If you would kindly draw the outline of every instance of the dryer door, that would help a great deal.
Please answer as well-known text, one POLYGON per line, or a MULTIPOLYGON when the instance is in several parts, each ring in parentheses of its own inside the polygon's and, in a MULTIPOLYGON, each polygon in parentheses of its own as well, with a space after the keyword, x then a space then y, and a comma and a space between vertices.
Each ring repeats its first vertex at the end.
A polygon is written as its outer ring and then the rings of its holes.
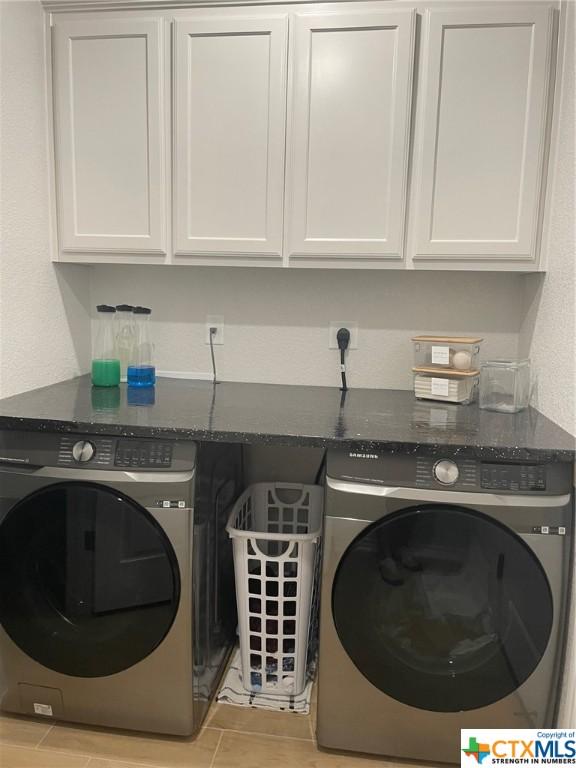
POLYGON ((335 576, 332 597, 333 620, 343 647, 362 674, 377 688, 400 702, 426 710, 452 712, 475 709, 494 703, 517 689, 537 667, 546 648, 553 622, 553 601, 546 574, 532 550, 514 532, 493 519, 470 509, 437 504, 410 508, 384 518, 363 531, 345 551, 335 576))
POLYGON ((178 609, 180 586, 178 566, 173 548, 162 529, 146 509, 118 491, 103 485, 86 482, 67 482, 50 485, 31 494, 11 508, 0 525, 0 622, 9 636, 23 652, 44 666, 64 674, 83 677, 98 677, 114 674, 132 666, 147 656, 160 644, 172 625, 178 609))

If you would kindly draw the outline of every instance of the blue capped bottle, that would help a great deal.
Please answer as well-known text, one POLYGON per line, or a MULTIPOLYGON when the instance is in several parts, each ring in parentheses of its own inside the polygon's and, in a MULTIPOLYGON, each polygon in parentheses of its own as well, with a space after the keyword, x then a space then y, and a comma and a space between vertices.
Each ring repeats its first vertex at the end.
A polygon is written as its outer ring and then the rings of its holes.
POLYGON ((153 360, 153 346, 150 339, 149 325, 151 314, 151 309, 144 307, 138 306, 133 308, 133 314, 135 322, 135 343, 133 348, 132 359, 127 369, 127 382, 129 387, 154 387, 156 378, 153 360))

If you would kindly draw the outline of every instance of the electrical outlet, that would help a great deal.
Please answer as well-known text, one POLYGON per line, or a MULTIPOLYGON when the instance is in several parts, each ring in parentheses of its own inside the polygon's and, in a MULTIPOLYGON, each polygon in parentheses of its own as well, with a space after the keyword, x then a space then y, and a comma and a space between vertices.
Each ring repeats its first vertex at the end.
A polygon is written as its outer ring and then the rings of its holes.
POLYGON ((210 328, 213 327, 217 329, 215 334, 213 334, 213 345, 224 345, 224 320, 223 316, 210 315, 206 317, 206 327, 205 342, 208 346, 210 343, 210 328))
POLYGON ((349 349, 354 349, 358 348, 358 321, 330 321, 329 326, 329 336, 328 345, 329 349, 338 349, 337 337, 337 333, 340 328, 347 328, 350 333, 350 338, 349 349))

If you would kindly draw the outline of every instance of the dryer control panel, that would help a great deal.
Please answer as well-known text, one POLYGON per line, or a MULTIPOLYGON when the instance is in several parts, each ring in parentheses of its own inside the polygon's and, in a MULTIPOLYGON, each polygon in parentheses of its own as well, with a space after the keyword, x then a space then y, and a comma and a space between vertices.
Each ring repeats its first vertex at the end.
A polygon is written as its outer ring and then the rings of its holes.
POLYGON ((546 467, 541 465, 535 465, 492 463, 481 463, 481 485, 482 489, 517 491, 542 491, 546 489, 546 467))
POLYGON ((461 450, 448 448, 440 453, 434 449, 428 452, 416 453, 384 452, 380 453, 338 450, 328 450, 327 473, 330 478, 393 487, 411 487, 424 490, 460 491, 476 493, 535 495, 554 495, 570 493, 572 489, 572 463, 559 461, 497 461, 474 456, 461 450))
POLYGON ((33 456, 31 463, 71 468, 119 470, 146 470, 175 471, 188 470, 195 465, 195 445, 185 441, 174 441, 163 439, 129 438, 93 435, 66 435, 50 436, 52 445, 42 446, 38 445, 39 452, 38 461, 33 456))

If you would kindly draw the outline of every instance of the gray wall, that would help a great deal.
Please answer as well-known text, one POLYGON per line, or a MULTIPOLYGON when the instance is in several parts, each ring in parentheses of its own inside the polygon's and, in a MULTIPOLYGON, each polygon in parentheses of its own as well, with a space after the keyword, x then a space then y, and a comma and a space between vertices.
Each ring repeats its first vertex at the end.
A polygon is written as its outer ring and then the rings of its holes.
POLYGON ((576 248, 575 225, 576 202, 575 197, 576 163, 575 140, 576 133, 575 116, 575 52, 576 44, 574 3, 570 2, 564 65, 564 76, 559 114, 557 153, 552 156, 553 173, 549 200, 550 216, 549 225, 542 247, 548 258, 549 270, 545 276, 534 275, 526 277, 520 343, 521 353, 530 357, 538 379, 535 403, 540 410, 571 433, 576 434, 575 394, 576 390, 576 248))
POLYGON ((44 15, 39 0, 0 2, 0 358, 0 396, 5 396, 71 377, 87 369, 89 358, 90 319, 89 314, 89 269, 74 265, 54 266, 49 259, 50 241, 47 112, 45 89, 44 15))
POLYGON ((339 362, 336 351, 328 349, 328 327, 330 320, 358 320, 360 328, 358 349, 349 353, 349 385, 361 387, 411 388, 412 334, 421 333, 477 334, 485 338, 484 355, 492 357, 516 355, 521 318, 523 281, 522 275, 474 273, 419 273, 221 268, 161 267, 95 266, 91 285, 92 303, 140 303, 151 307, 158 369, 202 373, 210 372, 209 348, 205 343, 205 319, 208 314, 224 315, 224 346, 215 348, 220 379, 292 384, 339 385, 339 362))

